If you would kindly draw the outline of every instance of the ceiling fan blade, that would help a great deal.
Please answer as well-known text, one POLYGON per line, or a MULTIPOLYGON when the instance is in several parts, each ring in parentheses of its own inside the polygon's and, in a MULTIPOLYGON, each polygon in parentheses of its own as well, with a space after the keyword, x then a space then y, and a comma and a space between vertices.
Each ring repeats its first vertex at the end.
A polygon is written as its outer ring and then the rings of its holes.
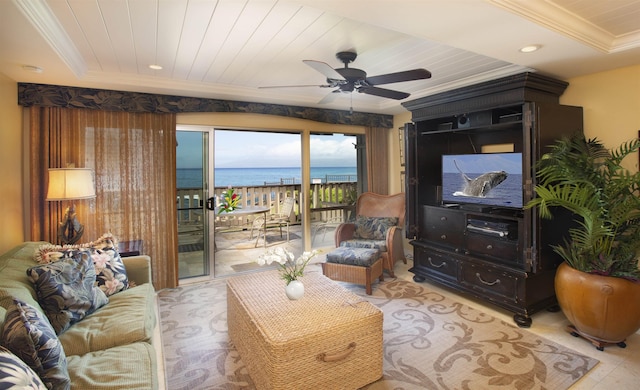
POLYGON ((328 79, 333 80, 337 80, 346 81, 346 79, 339 73, 329 65, 325 63, 320 61, 310 60, 303 60, 303 62, 314 69, 322 74, 328 79))
POLYGON ((333 86, 329 85, 320 85, 314 84, 312 85, 294 85, 274 86, 261 86, 257 87, 260 89, 279 88, 290 88, 309 87, 314 87, 329 88, 333 86))
POLYGON ((341 93, 339 89, 331 92, 324 96, 318 103, 319 104, 327 104, 333 102, 336 98, 341 93))
POLYGON ((411 95, 408 93, 397 91, 376 87, 367 87, 363 86, 358 88, 358 92, 376 96, 400 100, 411 95))
POLYGON ((414 80, 427 79, 431 77, 431 73, 425 69, 414 69, 411 70, 399 72, 380 75, 366 78, 366 82, 370 85, 374 85, 387 84, 414 80))

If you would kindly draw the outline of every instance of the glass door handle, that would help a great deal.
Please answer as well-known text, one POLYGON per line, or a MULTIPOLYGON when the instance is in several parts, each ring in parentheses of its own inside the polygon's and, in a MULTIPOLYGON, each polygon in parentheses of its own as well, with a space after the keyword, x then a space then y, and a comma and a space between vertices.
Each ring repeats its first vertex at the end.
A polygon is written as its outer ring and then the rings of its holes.
POLYGON ((206 206, 208 210, 215 210, 215 197, 209 197, 206 202, 206 206))

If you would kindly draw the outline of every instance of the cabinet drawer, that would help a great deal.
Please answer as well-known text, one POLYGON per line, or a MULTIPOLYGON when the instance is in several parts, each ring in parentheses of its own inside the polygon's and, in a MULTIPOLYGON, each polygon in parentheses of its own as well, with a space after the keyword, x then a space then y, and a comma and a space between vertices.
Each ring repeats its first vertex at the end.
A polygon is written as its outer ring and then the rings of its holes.
POLYGON ((434 207, 425 207, 423 213, 423 221, 425 238, 430 241, 437 243, 454 247, 461 247, 464 239, 463 231, 464 233, 465 219, 464 214, 457 211, 434 207))
POLYGON ((517 241, 508 240, 491 237, 481 234, 467 233, 466 248, 469 253, 486 255, 512 262, 517 262, 518 258, 518 248, 517 241))
POLYGON ((518 275, 505 272, 493 267, 471 263, 463 263, 461 266, 461 283, 473 289, 488 294, 497 295, 506 298, 507 301, 518 302, 518 285, 519 279, 518 275))
POLYGON ((443 253, 441 253, 428 249, 420 248, 417 252, 419 265, 423 268, 426 268, 430 274, 438 274, 440 278, 444 278, 453 280, 457 280, 457 261, 453 258, 443 253))

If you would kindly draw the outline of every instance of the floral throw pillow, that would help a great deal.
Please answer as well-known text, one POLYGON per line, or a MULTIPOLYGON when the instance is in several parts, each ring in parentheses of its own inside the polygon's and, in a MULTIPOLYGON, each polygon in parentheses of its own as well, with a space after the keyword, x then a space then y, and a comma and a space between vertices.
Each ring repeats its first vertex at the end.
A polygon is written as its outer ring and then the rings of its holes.
POLYGON ((96 270, 96 283, 101 290, 108 296, 125 290, 129 288, 129 282, 124 264, 118 250, 118 240, 110 234, 105 234, 99 239, 91 243, 87 247, 91 249, 94 263, 96 270))
POLYGON ((360 215, 356 217, 355 225, 354 238, 381 240, 387 239, 386 238, 387 231, 392 227, 398 224, 398 217, 368 217, 360 215))
POLYGON ((118 241, 112 234, 108 233, 97 240, 92 242, 74 246, 64 246, 46 245, 41 247, 36 255, 36 260, 40 263, 47 263, 58 260, 63 257, 63 251, 70 249, 79 249, 84 248, 89 249, 94 263, 96 275, 96 285, 108 296, 128 289, 130 285, 124 264, 118 250, 118 241))
POLYGON ((15 390, 31 389, 36 390, 47 390, 47 389, 39 377, 29 366, 16 356, 9 350, 0 346, 0 389, 15 390))
POLYGON ((86 249, 69 249, 62 252, 62 257, 57 261, 51 263, 39 265, 28 269, 27 274, 34 284, 39 302, 56 333, 60 334, 71 326, 107 303, 108 298, 101 289, 94 285, 96 278, 95 270, 90 250, 86 249))
MULTIPOLYGON (((28 371, 24 367, 14 366, 15 373, 13 377, 23 381, 30 381, 29 385, 22 388, 46 388, 40 384, 44 383, 48 389, 70 389, 70 381, 65 353, 53 329, 45 317, 35 308, 17 299, 13 299, 14 305, 8 309, 2 331, 2 344, 35 372, 39 377, 41 382, 34 380, 28 371)), ((3 381, 10 380, 4 364, 8 363, 7 355, 3 354, 0 358, 0 363, 3 367, 0 379, 0 389, 11 388, 2 386, 3 381)))

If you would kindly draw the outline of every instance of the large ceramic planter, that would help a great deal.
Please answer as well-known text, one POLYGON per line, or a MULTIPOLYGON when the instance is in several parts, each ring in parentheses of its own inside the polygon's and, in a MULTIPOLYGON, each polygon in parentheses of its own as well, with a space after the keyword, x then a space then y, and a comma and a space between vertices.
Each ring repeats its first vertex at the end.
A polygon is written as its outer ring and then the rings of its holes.
POLYGON ((601 350, 603 345, 613 343, 624 347, 624 340, 640 328, 640 283, 634 283, 625 279, 584 273, 562 263, 558 268, 555 279, 555 288, 558 302, 563 312, 579 334, 590 340, 601 350))

